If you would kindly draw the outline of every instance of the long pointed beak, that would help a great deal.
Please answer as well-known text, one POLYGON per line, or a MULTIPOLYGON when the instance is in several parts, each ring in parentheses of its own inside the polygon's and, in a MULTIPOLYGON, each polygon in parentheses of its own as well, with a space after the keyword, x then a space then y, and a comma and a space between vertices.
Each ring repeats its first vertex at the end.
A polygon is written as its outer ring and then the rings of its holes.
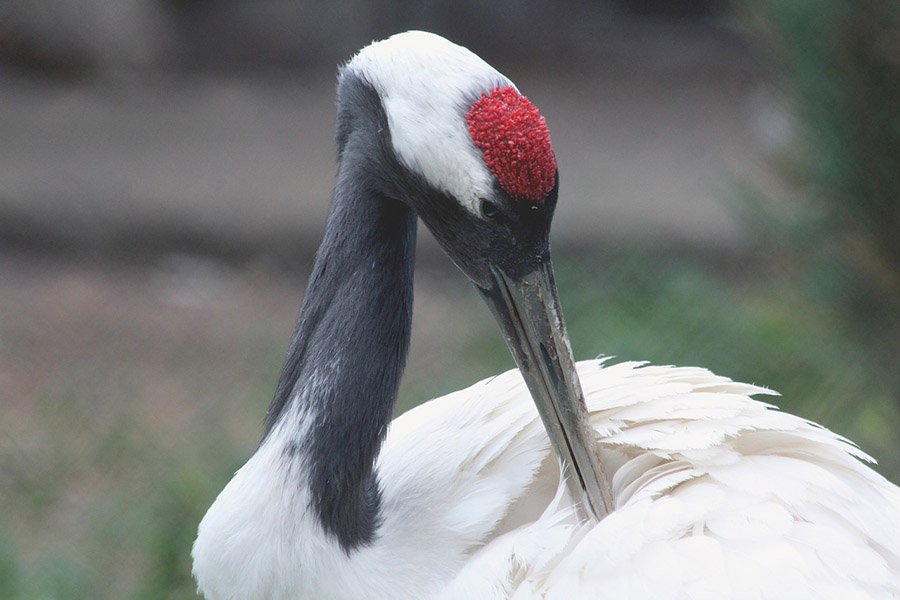
POLYGON ((574 498, 583 498, 591 514, 599 520, 612 511, 613 503, 610 483, 596 452, 595 433, 587 421, 587 411, 561 309, 551 264, 548 258, 535 269, 523 276, 510 277, 498 269, 492 269, 494 284, 491 289, 479 289, 500 325, 515 360, 522 374, 557 454, 563 460, 567 483, 574 498))

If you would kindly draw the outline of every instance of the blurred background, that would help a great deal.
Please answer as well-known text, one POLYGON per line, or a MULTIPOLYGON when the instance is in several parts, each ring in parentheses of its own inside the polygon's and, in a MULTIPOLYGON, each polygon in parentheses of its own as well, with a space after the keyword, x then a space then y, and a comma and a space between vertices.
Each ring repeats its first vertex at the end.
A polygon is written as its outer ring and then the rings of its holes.
MULTIPOLYGON (((335 67, 368 42, 411 27, 433 30, 469 47, 513 79, 547 117, 563 183, 553 236, 559 284, 577 356, 699 365, 783 392, 778 405, 843 433, 880 460, 876 468, 896 483, 900 476, 900 5, 894 0, 584 0, 537 2, 298 0, 3 0, 0 4, 0 598, 194 598, 189 552, 199 518, 258 440, 328 207, 333 165, 335 67)), ((412 351, 397 411, 513 366, 487 310, 423 229, 420 235, 412 351)))

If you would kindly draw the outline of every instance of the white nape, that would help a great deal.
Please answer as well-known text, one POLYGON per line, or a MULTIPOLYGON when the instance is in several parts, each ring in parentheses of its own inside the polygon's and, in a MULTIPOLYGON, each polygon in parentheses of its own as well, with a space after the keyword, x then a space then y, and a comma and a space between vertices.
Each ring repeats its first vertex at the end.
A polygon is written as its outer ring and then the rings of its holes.
POLYGON ((394 151, 405 167, 422 176, 433 186, 454 198, 473 214, 479 215, 479 198, 490 197, 493 192, 493 178, 484 162, 481 152, 473 143, 464 118, 472 103, 484 93, 500 87, 514 86, 512 82, 471 51, 434 34, 418 31, 410 31, 373 43, 359 51, 344 68, 368 81, 378 92, 386 112, 394 151))

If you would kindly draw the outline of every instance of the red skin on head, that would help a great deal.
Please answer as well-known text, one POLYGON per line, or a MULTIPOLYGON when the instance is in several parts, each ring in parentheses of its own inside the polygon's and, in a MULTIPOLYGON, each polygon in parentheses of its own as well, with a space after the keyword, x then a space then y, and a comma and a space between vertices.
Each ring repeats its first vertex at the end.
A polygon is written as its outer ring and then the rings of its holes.
POLYGON ((482 152, 486 164, 496 178, 502 190, 513 199, 541 202, 553 188, 557 166, 545 120, 533 104, 512 87, 497 88, 483 95, 473 105, 466 115, 466 120, 472 140, 482 152))

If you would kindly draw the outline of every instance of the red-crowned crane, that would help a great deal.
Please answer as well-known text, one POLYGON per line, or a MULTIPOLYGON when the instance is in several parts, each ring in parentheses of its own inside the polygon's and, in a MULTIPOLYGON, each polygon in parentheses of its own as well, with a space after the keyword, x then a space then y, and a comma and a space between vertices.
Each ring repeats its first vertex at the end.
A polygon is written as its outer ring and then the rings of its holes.
POLYGON ((225 487, 202 520, 192 554, 199 590, 209 599, 315 599, 662 598, 833 599, 900 597, 900 490, 862 463, 870 459, 847 440, 821 427, 750 397, 769 390, 719 377, 703 369, 605 363, 597 360, 574 364, 551 270, 548 236, 560 182, 545 120, 512 82, 468 50, 430 33, 406 32, 363 48, 340 72, 337 107, 338 172, 330 215, 261 441, 254 454, 225 487), (417 216, 482 295, 498 322, 519 368, 432 401, 390 421, 409 342, 417 216))

